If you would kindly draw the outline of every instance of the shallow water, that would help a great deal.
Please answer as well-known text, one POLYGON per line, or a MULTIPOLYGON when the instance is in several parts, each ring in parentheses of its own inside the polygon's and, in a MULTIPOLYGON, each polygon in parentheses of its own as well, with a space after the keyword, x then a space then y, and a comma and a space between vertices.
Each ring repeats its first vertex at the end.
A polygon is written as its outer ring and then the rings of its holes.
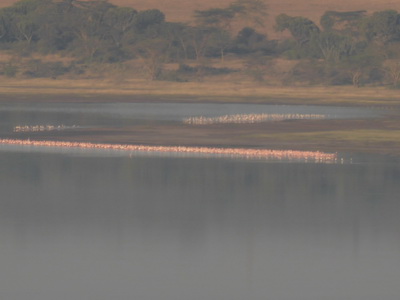
MULTIPOLYGON (((346 157, 344 164, 316 164, 199 157, 128 155, 119 152, 53 148, 44 150, 3 145, 0 149, 0 299, 15 300, 127 299, 162 300, 190 299, 247 300, 271 299, 284 300, 356 300, 399 300, 400 256, 400 200, 400 162, 392 158, 373 156, 346 157)), ((20 124, 33 125, 54 121, 89 126, 130 122, 152 117, 154 112, 161 112, 157 120, 177 120, 190 114, 221 114, 216 107, 198 109, 191 105, 182 111, 167 110, 149 105, 142 109, 121 105, 50 105, 47 112, 47 104, 30 107, 5 106, 0 109, 2 131, 20 124)), ((366 117, 374 115, 373 111, 356 110, 366 117)), ((238 113, 253 113, 248 106, 238 113)), ((288 107, 279 107, 279 113, 287 113, 288 107)))
POLYGON ((146 121, 164 121, 179 122, 186 118, 199 116, 210 117, 215 117, 223 115, 244 114, 320 114, 328 118, 366 118, 378 116, 383 112, 374 109, 312 106, 245 104, 221 104, 211 103, 207 104, 193 103, 94 103, 87 104, 67 103, 50 104, 46 103, 18 104, 9 103, 0 105, 0 132, 7 132, 14 126, 59 125, 88 127, 109 126, 120 126, 133 124, 146 121))
POLYGON ((74 153, 9 152, 4 150, 0 152, 0 188, 2 192, 0 204, 0 298, 13 300, 92 299, 100 300, 117 299, 219 299, 223 300, 256 299, 353 299, 371 300, 380 299, 397 300, 400 293, 398 282, 400 277, 399 192, 400 164, 387 158, 366 157, 352 164, 264 163, 244 160, 162 157, 87 156, 74 153))

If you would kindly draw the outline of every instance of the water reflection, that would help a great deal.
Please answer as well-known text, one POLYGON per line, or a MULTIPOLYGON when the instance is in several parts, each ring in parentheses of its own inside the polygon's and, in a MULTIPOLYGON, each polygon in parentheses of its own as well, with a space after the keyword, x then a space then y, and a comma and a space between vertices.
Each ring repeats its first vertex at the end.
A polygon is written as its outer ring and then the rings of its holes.
POLYGON ((2 194, 0 206, 0 268, 5 271, 0 272, 0 299, 59 299, 230 299, 351 299, 374 300, 378 298, 397 300, 399 295, 400 261, 399 218, 400 204, 398 200, 400 164, 375 159, 357 164, 337 165, 269 163, 212 159, 150 157, 89 157, 50 153, 20 153, 0 152, 0 187, 2 194))

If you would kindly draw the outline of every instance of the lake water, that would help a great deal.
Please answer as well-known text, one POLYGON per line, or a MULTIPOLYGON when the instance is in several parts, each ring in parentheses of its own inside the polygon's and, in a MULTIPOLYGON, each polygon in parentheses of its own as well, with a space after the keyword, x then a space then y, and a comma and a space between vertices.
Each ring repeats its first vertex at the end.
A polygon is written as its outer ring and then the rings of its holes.
POLYGON ((189 299, 194 300, 257 300, 261 299, 282 300, 398 300, 400 293, 400 199, 400 164, 398 159, 375 156, 353 157, 352 163, 334 164, 297 163, 211 158, 129 156, 101 151, 62 151, 45 152, 14 148, 0 147, 0 300, 69 300, 73 299, 102 300, 116 299, 163 300, 189 299))
POLYGON ((382 112, 377 110, 354 108, 309 106, 278 105, 245 104, 185 103, 73 103, 57 103, 53 104, 33 103, 16 104, 12 103, 3 103, 0 107, 0 133, 9 131, 12 127, 19 126, 52 125, 59 125, 87 127, 116 126, 132 125, 141 122, 159 121, 168 122, 180 122, 185 118, 198 116, 211 117, 233 114, 320 114, 328 118, 338 119, 359 117, 366 118, 375 116, 382 112))

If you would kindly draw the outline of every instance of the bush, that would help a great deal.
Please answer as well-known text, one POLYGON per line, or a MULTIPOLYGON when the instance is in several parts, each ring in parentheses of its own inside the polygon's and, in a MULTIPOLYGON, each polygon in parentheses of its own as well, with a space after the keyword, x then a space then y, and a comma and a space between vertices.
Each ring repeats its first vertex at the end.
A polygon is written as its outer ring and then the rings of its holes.
POLYGON ((245 64, 245 73, 249 76, 254 80, 258 82, 263 82, 264 80, 264 76, 269 72, 273 72, 274 66, 273 60, 270 57, 264 56, 259 53, 258 55, 254 55, 249 57, 245 64))
POLYGON ((382 84, 384 80, 385 76, 385 72, 380 68, 379 68, 375 67, 377 68, 373 68, 369 71, 368 78, 368 83, 377 83, 382 84))
POLYGON ((22 57, 28 57, 34 52, 35 46, 33 43, 29 43, 25 41, 19 41, 10 44, 10 49, 15 53, 22 57))
POLYGON ((326 82, 326 70, 324 65, 322 62, 315 60, 301 60, 291 71, 285 79, 284 82, 286 84, 290 84, 298 82, 309 84, 320 84, 326 82))
POLYGON ((327 83, 331 85, 351 85, 353 84, 351 76, 347 72, 341 73, 340 72, 334 74, 329 78, 327 83))
POLYGON ((160 76, 156 79, 164 81, 183 82, 187 82, 188 80, 184 78, 180 75, 178 71, 164 71, 159 75, 160 76))
POLYGON ((87 65, 81 63, 73 62, 69 65, 68 70, 68 71, 70 74, 77 75, 81 75, 85 73, 88 67, 87 65))
POLYGON ((203 75, 222 75, 229 74, 233 72, 236 72, 236 70, 228 68, 217 68, 206 66, 197 66, 193 67, 185 64, 181 64, 179 67, 177 72, 183 74, 196 74, 200 73, 203 75))
POLYGON ((7 65, 3 66, 2 73, 3 74, 8 77, 15 77, 18 71, 18 67, 12 64, 5 64, 7 65))
POLYGON ((178 70, 179 73, 183 73, 190 74, 196 73, 197 71, 196 67, 192 67, 188 65, 184 64, 180 64, 178 70))
POLYGON ((69 70, 60 62, 43 62, 40 60, 34 59, 36 60, 31 60, 28 62, 27 69, 24 73, 24 75, 31 77, 48 77, 55 78, 58 76, 65 74, 69 70))

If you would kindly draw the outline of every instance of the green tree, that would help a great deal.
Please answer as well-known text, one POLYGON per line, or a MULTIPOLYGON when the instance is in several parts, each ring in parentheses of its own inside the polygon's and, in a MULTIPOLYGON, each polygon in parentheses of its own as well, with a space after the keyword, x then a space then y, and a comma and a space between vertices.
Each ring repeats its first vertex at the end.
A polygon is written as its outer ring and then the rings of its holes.
POLYGON ((73 41, 75 37, 73 29, 73 22, 70 22, 71 18, 70 17, 73 11, 62 5, 62 3, 54 3, 53 5, 49 5, 42 13, 40 19, 38 31, 38 37, 37 50, 43 53, 52 53, 58 51, 66 50, 73 41))
POLYGON ((266 10, 267 8, 264 2, 260 0, 237 0, 225 8, 213 8, 206 10, 197 10, 194 15, 198 29, 196 33, 197 37, 201 39, 198 41, 193 40, 193 43, 197 59, 203 55, 207 51, 207 47, 219 49, 220 56, 222 61, 224 60, 225 52, 232 42, 231 33, 233 23, 243 20, 252 22, 262 26, 267 15, 266 10))
POLYGON ((135 23, 135 17, 138 12, 134 9, 126 7, 112 7, 105 12, 104 18, 104 22, 107 26, 109 35, 114 43, 116 47, 120 48, 124 39, 125 34, 134 27, 135 23))
POLYGON ((224 63, 225 54, 226 50, 230 47, 232 43, 232 39, 230 34, 227 30, 215 29, 211 34, 210 38, 209 47, 212 49, 217 49, 218 52, 222 63, 223 61, 224 63))
POLYGON ((317 46, 321 52, 322 55, 326 62, 335 63, 339 61, 343 57, 353 54, 355 47, 355 43, 350 36, 343 35, 332 31, 324 31, 317 34, 313 37, 313 41, 317 46))
POLYGON ((264 56, 259 53, 255 54, 250 56, 246 59, 245 64, 245 73, 249 76, 256 81, 260 82, 264 82, 265 80, 265 75, 269 72, 270 74, 274 67, 274 63, 272 59, 264 56))
POLYGON ((355 87, 359 87, 361 84, 361 80, 366 77, 371 70, 375 69, 380 68, 382 63, 382 59, 378 56, 370 52, 368 48, 364 51, 353 55, 347 56, 340 61, 339 67, 347 72, 351 77, 352 82, 355 87))
POLYGON ((162 72, 164 64, 166 60, 166 55, 169 44, 168 41, 162 38, 156 38, 154 39, 150 39, 144 40, 139 43, 134 47, 135 53, 140 59, 146 74, 148 75, 149 79, 154 80, 158 79, 162 72))
POLYGON ((324 31, 333 31, 348 35, 355 36, 359 34, 359 30, 360 22, 365 17, 366 11, 362 10, 358 11, 348 11, 344 12, 332 11, 326 11, 320 19, 320 23, 324 31))
POLYGON ((4 9, 0 9, 0 42, 5 42, 10 40, 11 38, 12 40, 11 21, 11 16, 8 8, 2 8, 4 9))
POLYGON ((394 10, 386 10, 373 13, 370 17, 366 18, 362 25, 366 37, 369 41, 373 41, 381 45, 385 45, 391 42, 400 40, 400 15, 394 10))
POLYGON ((157 9, 151 9, 149 10, 142 11, 134 15, 134 24, 137 30, 138 30, 143 33, 145 31, 150 27, 157 25, 163 24, 165 21, 165 17, 164 13, 157 9))
POLYGON ((199 61, 205 56, 213 30, 213 28, 207 27, 190 27, 192 28, 188 28, 187 33, 189 37, 189 41, 190 45, 194 51, 196 60, 199 61))
POLYGON ((233 11, 238 19, 243 21, 249 26, 255 26, 264 27, 264 24, 268 15, 268 8, 263 0, 237 0, 229 6, 229 10, 233 11))
POLYGON ((281 14, 276 17, 276 21, 275 30, 281 32, 287 30, 290 32, 295 42, 294 44, 286 43, 287 45, 292 46, 284 52, 285 56, 291 59, 312 58, 320 58, 321 56, 320 48, 314 43, 315 37, 320 34, 320 30, 316 24, 310 20, 306 18, 297 16, 298 17, 292 17, 285 14, 281 14))
POLYGON ((383 68, 389 80, 394 88, 398 88, 400 83, 400 59, 389 59, 391 60, 386 60, 383 68))
POLYGON ((38 39, 38 31, 41 23, 43 22, 45 14, 44 13, 52 4, 52 0, 24 0, 17 2, 7 10, 9 19, 9 30, 15 40, 19 41, 23 41, 30 45, 33 41, 38 39))
POLYGON ((287 30, 291 33, 292 37, 296 40, 298 44, 302 45, 310 41, 312 37, 320 32, 320 30, 316 24, 312 21, 306 18, 298 16, 296 17, 292 17, 285 14, 281 14, 276 17, 276 23, 275 30, 281 32, 287 30))
POLYGON ((225 8, 213 8, 206 10, 196 10, 194 16, 197 26, 190 31, 192 38, 192 45, 196 55, 196 60, 200 60, 205 54, 209 48, 215 48, 219 49, 221 60, 224 60, 225 49, 228 47, 231 39, 229 31, 235 18, 237 12, 230 7, 225 8))
POLYGON ((194 16, 198 25, 205 27, 215 27, 221 29, 231 31, 233 23, 243 21, 250 24, 254 24, 257 26, 264 26, 264 22, 267 16, 268 16, 266 4, 261 0, 237 0, 224 8, 213 8, 205 10, 196 10, 194 16))
POLYGON ((52 4, 52 0, 21 0, 17 2, 11 7, 15 14, 20 15, 25 15, 25 16, 38 9, 52 4))
MULTIPOLYGON (((188 36, 188 31, 189 27, 183 23, 165 22, 161 27, 160 34, 164 39, 168 41, 168 59, 175 62, 180 62, 184 59, 188 59, 191 51, 190 46, 190 40, 188 36)), ((193 58, 193 53, 190 57, 193 58)))
POLYGON ((105 1, 94 1, 85 3, 83 7, 73 12, 70 16, 69 20, 73 25, 73 30, 75 37, 74 50, 77 55, 85 58, 91 61, 101 52, 109 49, 109 42, 107 39, 107 27, 104 21, 107 11, 115 6, 105 1))
POLYGON ((222 8, 212 8, 207 10, 199 11, 201 10, 196 10, 194 15, 196 22, 199 26, 208 27, 215 27, 221 29, 229 30, 233 21, 235 17, 235 12, 228 7, 224 9, 222 8))
POLYGON ((233 43, 233 47, 232 51, 241 54, 246 54, 253 53, 258 51, 263 52, 267 52, 269 47, 269 42, 266 35, 262 34, 258 32, 253 28, 249 27, 245 27, 240 31, 239 31, 233 43))

